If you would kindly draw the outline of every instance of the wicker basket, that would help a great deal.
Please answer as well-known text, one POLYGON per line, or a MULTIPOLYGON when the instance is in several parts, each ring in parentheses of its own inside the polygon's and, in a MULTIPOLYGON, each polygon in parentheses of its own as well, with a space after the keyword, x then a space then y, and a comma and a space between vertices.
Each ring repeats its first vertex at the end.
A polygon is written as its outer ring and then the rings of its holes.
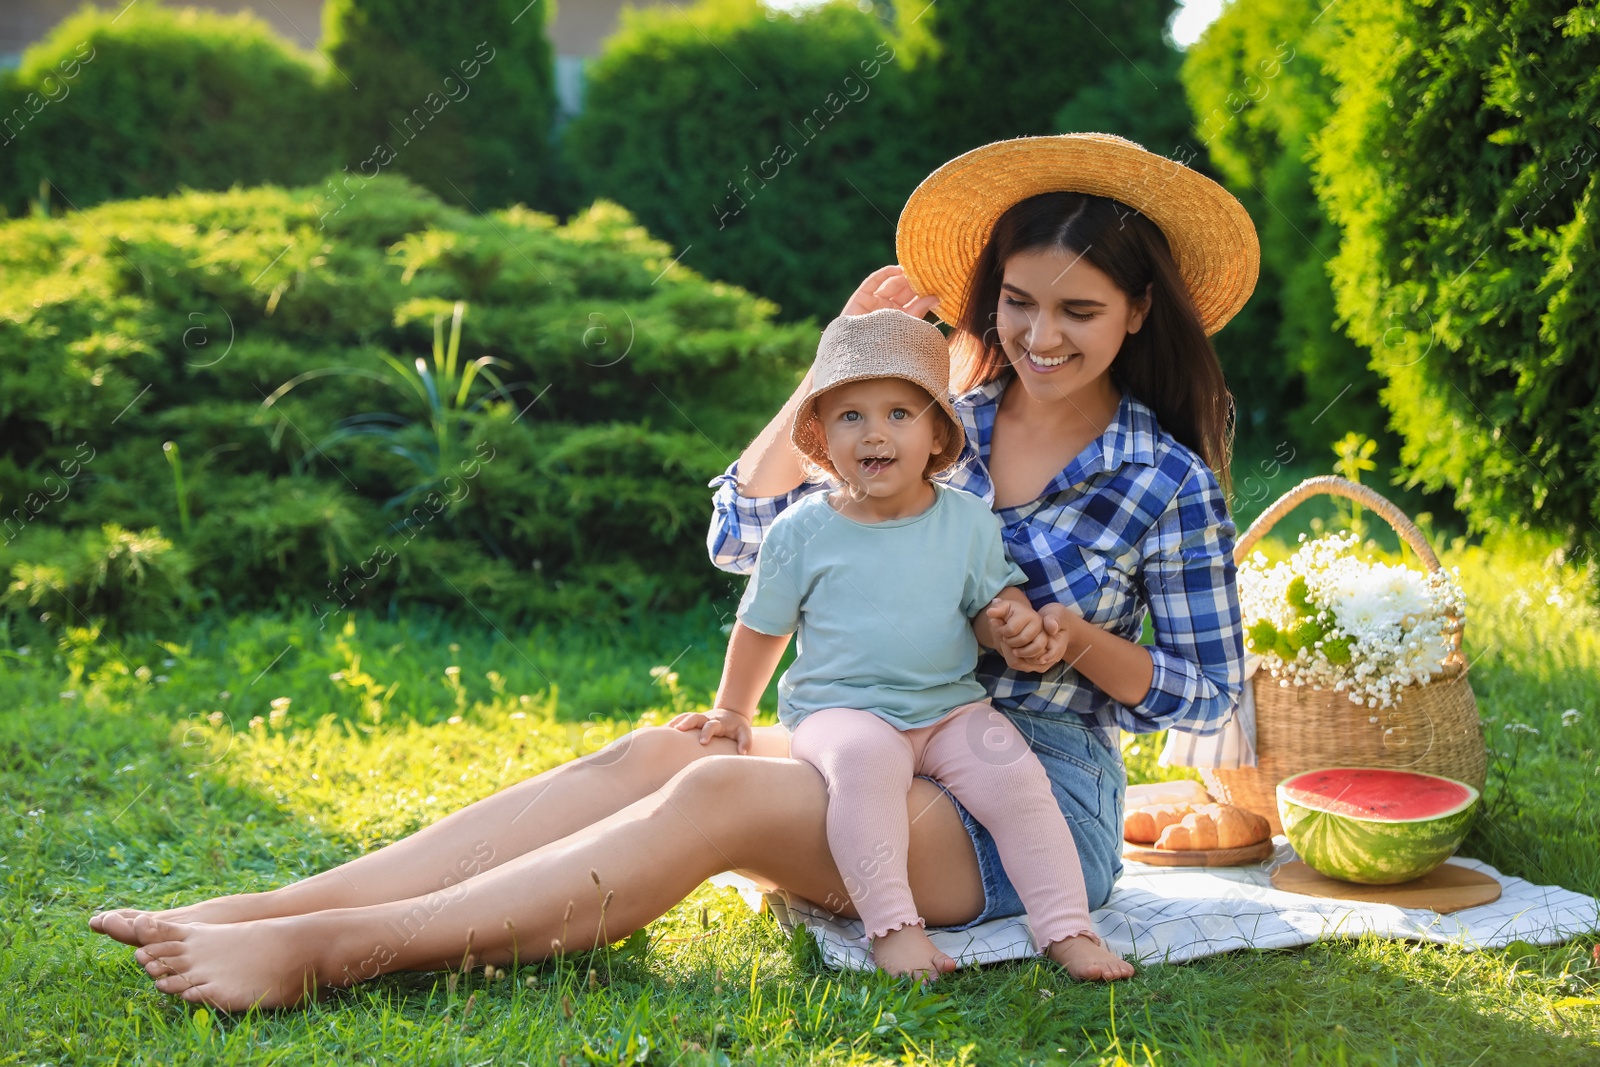
MULTIPOLYGON (((1218 800, 1251 810, 1268 818, 1275 833, 1283 833, 1276 802, 1276 785, 1289 776, 1320 767, 1343 766, 1408 769, 1455 779, 1482 790, 1486 779, 1487 757, 1474 697, 1467 678, 1468 666, 1461 652, 1462 619, 1448 618, 1445 629, 1452 649, 1443 673, 1423 685, 1406 685, 1396 703, 1380 710, 1354 703, 1345 692, 1282 683, 1263 669, 1254 674, 1257 768, 1201 770, 1207 789, 1218 800)), ((1281 497, 1251 525, 1235 547, 1235 561, 1244 561, 1257 542, 1289 511, 1312 495, 1325 494, 1346 498, 1372 510, 1389 523, 1432 572, 1440 569, 1440 562, 1416 526, 1395 505, 1372 490, 1343 478, 1327 476, 1308 479, 1281 497)))

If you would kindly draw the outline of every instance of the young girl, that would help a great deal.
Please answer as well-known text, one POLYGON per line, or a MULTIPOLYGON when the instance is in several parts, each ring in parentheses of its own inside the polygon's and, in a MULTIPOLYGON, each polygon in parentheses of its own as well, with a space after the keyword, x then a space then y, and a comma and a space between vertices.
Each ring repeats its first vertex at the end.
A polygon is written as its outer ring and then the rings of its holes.
POLYGON ((732 738, 747 753, 755 707, 792 633, 799 629, 798 657, 778 682, 779 718, 792 733, 791 756, 814 765, 828 783, 828 842, 882 970, 933 977, 956 964, 932 945, 907 887, 907 795, 913 776, 928 775, 945 785, 995 837, 1003 866, 1018 889, 1038 945, 1077 979, 1118 979, 1134 972, 1093 934, 1076 847, 1043 768, 1015 727, 989 704, 975 676, 979 634, 1023 660, 1058 661, 1058 625, 1041 619, 1018 586, 1026 576, 1005 554, 998 520, 981 499, 929 479, 960 456, 965 434, 948 401, 948 347, 937 327, 895 309, 834 320, 822 334, 811 389, 794 418, 793 445, 843 484, 833 492, 812 494, 773 521, 740 607, 714 709, 673 719, 676 728, 732 738))

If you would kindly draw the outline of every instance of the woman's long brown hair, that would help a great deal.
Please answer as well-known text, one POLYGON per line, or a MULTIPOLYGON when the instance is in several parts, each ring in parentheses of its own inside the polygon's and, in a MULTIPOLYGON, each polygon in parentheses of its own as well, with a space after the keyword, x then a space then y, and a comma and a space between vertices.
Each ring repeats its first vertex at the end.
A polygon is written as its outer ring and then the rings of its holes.
POLYGON ((1132 302, 1141 298, 1149 286, 1153 302, 1140 331, 1128 335, 1111 366, 1112 381, 1151 408, 1164 431, 1202 457, 1228 491, 1233 403, 1219 362, 1161 230, 1144 215, 1113 199, 1074 192, 1051 192, 1024 199, 1001 215, 975 264, 966 309, 951 340, 953 393, 959 394, 989 382, 1010 370, 995 325, 1005 263, 1017 253, 1051 251, 1081 258, 1105 273, 1132 302))

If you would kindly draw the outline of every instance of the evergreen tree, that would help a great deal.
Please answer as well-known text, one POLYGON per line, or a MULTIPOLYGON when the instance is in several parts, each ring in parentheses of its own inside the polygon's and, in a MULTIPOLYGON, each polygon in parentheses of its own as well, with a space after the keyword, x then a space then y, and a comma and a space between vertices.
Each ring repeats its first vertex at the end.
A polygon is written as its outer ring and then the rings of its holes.
POLYGON ((1387 420, 1377 395, 1382 379, 1367 366, 1369 354, 1339 330, 1327 265, 1338 246, 1338 232, 1315 197, 1308 154, 1311 140, 1332 113, 1334 81, 1322 65, 1335 36, 1335 20, 1319 17, 1324 5, 1316 0, 1235 0, 1188 51, 1182 74, 1194 114, 1194 136, 1206 146, 1213 167, 1255 218, 1262 247, 1262 271, 1253 302, 1266 314, 1267 347, 1256 355, 1246 380, 1234 384, 1242 406, 1257 410, 1266 433, 1323 456, 1329 443, 1351 430, 1378 438, 1387 420))
POLYGON ((1600 359, 1600 243, 1597 239, 1600 159, 1600 20, 1592 3, 1577 6, 1557 0, 1516 0, 1487 7, 1425 4, 1414 0, 1345 0, 1326 17, 1337 17, 1342 31, 1328 61, 1339 85, 1329 123, 1313 141, 1318 190, 1344 237, 1332 267, 1338 310, 1387 382, 1381 396, 1405 442, 1402 454, 1416 484, 1453 490, 1456 503, 1480 529, 1529 525, 1558 533, 1575 546, 1600 549, 1600 359))
POLYGON ((344 131, 346 184, 381 173, 402 172, 448 201, 485 210, 515 202, 544 207, 553 182, 551 134, 555 105, 552 50, 544 28, 552 6, 544 0, 477 0, 467 5, 439 0, 328 0, 324 8, 324 47, 333 67, 328 79, 344 131))
POLYGON ((563 151, 589 197, 602 196, 625 204, 649 229, 683 250, 683 262, 708 276, 739 284, 778 303, 787 319, 832 319, 862 276, 893 259, 895 221, 907 196, 926 172, 906 70, 915 50, 888 34, 882 20, 847 3, 789 13, 769 10, 754 0, 707 0, 692 7, 624 11, 621 28, 589 70, 584 109, 563 132, 563 151))
POLYGON ((1000 139, 1057 132, 1057 113, 1080 93, 1102 89, 1105 77, 1118 69, 1141 70, 1182 98, 1168 59, 1172 51, 1165 29, 1177 5, 1171 0, 1073 0, 1012 0, 1000 5, 988 0, 940 0, 935 4, 909 3, 899 8, 900 23, 906 32, 927 36, 929 58, 918 66, 915 91, 929 127, 927 149, 934 166, 972 148, 1000 139))
POLYGON ((30 201, 48 212, 85 208, 110 199, 165 195, 181 188, 221 190, 235 184, 316 182, 334 167, 339 154, 316 54, 295 49, 262 20, 247 13, 226 17, 208 11, 141 5, 118 11, 84 8, 26 51, 17 70, 0 72, 0 213, 18 215, 30 212, 30 201))

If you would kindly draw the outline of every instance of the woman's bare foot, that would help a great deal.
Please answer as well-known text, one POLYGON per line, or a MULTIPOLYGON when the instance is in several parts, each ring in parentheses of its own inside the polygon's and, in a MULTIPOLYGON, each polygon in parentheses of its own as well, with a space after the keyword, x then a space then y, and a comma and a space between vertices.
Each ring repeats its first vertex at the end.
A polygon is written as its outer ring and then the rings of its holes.
POLYGON ((328 987, 350 984, 346 975, 337 974, 331 960, 328 932, 300 916, 225 924, 169 922, 148 914, 135 917, 131 926, 141 945, 134 955, 160 991, 225 1011, 296 1006, 315 997, 328 987))
POLYGON ((187 924, 192 923, 226 924, 289 915, 275 904, 272 893, 243 893, 216 897, 181 907, 157 911, 129 908, 116 909, 92 914, 89 920, 90 929, 125 944, 136 946, 141 943, 135 933, 134 922, 140 916, 148 916, 158 921, 187 924))
POLYGON ((1136 972, 1133 965, 1107 949, 1096 935, 1086 933, 1053 942, 1047 947, 1047 956, 1066 969, 1071 977, 1081 980, 1113 981, 1130 977, 1136 972))
POLYGON ((940 975, 953 972, 958 966, 955 960, 935 947, 922 926, 906 925, 873 939, 872 950, 874 961, 879 968, 892 975, 913 975, 922 980, 936 980, 940 975))
POLYGON ((138 941, 133 932, 133 921, 138 915, 153 914, 134 909, 118 909, 110 911, 93 913, 87 922, 91 930, 128 945, 137 945, 138 941))

